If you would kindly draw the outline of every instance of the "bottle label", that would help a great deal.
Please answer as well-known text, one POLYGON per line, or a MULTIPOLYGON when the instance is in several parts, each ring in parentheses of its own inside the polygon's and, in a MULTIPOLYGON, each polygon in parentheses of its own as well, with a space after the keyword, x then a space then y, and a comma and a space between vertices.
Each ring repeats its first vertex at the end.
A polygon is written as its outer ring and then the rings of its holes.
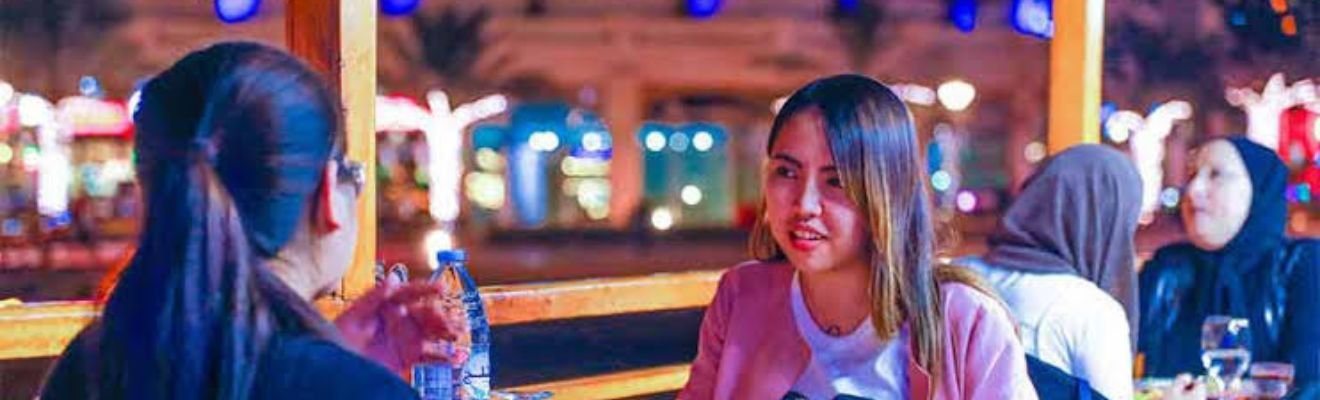
POLYGON ((469 356, 461 371, 462 391, 465 399, 490 399, 491 378, 490 351, 490 328, 478 288, 463 263, 450 263, 445 267, 452 269, 462 283, 463 290, 462 301, 465 307, 471 338, 471 347, 469 356))
POLYGON ((491 379, 489 367, 489 354, 488 349, 482 349, 474 346, 473 351, 464 367, 463 374, 463 390, 466 398, 473 399, 489 399, 491 383, 491 379))
POLYGON ((422 400, 453 400, 452 373, 452 367, 446 364, 417 364, 412 367, 412 377, 413 385, 422 400))

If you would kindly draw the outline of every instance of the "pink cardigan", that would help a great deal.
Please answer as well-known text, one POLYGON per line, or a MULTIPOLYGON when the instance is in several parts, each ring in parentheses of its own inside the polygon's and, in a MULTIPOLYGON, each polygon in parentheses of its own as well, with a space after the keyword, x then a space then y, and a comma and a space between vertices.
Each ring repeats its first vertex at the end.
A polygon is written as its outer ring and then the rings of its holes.
MULTIPOLYGON (((789 391, 809 362, 810 350, 795 328, 790 302, 790 289, 794 268, 784 263, 748 262, 735 267, 724 274, 701 327, 698 355, 692 366, 689 380, 678 399, 779 399, 789 391)), ((944 369, 940 381, 932 382, 930 375, 909 356, 907 371, 907 380, 911 399, 1037 399, 1036 394, 1027 374, 1025 356, 1006 311, 992 299, 965 285, 947 284, 942 287, 946 326, 944 369)))

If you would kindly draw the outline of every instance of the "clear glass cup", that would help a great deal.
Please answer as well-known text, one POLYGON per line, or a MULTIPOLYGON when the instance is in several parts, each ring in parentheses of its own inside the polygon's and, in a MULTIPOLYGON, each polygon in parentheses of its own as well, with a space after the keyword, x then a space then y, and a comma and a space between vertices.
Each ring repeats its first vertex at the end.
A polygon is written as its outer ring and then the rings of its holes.
POLYGON ((1254 398, 1263 399, 1281 399, 1287 395, 1292 387, 1295 371, 1293 365, 1287 363, 1271 362, 1258 362, 1250 366, 1250 373, 1253 389, 1254 398))
POLYGON ((1219 393, 1218 397, 1225 397, 1241 389, 1242 377, 1247 373, 1251 360, 1250 346, 1251 340, 1248 319, 1219 315, 1207 316, 1202 326, 1201 346, 1202 350, 1202 361, 1208 376, 1214 382, 1208 382, 1213 391, 1219 393))

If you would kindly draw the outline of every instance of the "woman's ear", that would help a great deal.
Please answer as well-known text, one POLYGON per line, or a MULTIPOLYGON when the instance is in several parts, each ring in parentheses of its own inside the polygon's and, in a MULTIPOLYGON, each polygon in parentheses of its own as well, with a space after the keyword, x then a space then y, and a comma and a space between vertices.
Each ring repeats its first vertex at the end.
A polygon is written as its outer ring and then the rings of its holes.
POLYGON ((315 223, 319 233, 324 234, 334 232, 340 228, 341 223, 336 215, 335 210, 338 205, 334 202, 340 201, 333 194, 335 185, 337 185, 337 172, 335 163, 331 162, 325 168, 320 182, 315 213, 315 223))

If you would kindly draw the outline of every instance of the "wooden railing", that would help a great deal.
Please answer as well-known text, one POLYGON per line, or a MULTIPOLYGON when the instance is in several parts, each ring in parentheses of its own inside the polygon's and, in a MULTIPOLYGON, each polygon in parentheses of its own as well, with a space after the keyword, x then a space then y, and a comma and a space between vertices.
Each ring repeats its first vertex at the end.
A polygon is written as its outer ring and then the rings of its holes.
POLYGON ((531 322, 557 320, 704 307, 713 297, 721 271, 701 271, 632 277, 592 279, 563 282, 482 287, 482 292, 492 325, 504 325, 531 322))
POLYGON ((554 394, 556 398, 585 400, 612 399, 632 397, 676 391, 684 385, 689 375, 690 364, 672 365, 621 372, 553 382, 510 388, 510 390, 518 392, 533 392, 548 391, 554 394))
MULTIPOLYGON (((713 297, 719 280, 720 271, 661 274, 637 278, 614 278, 534 285, 518 285, 483 288, 483 295, 490 312, 491 323, 496 325, 694 308, 707 306, 713 297)), ((548 391, 554 393, 556 398, 589 400, 622 398, 674 391, 682 387, 688 378, 689 365, 679 364, 522 386, 509 389, 522 392, 548 391)))
POLYGON ((53 302, 28 305, 16 305, 0 308, 0 360, 46 357, 58 355, 72 338, 88 323, 96 317, 97 313, 91 302, 53 302))
MULTIPOLYGON (((483 287, 482 292, 492 326, 705 307, 713 297, 721 271, 701 271, 636 277, 593 279, 562 282, 492 286, 483 287)), ((98 312, 92 302, 54 302, 0 307, 0 360, 48 357, 57 356, 82 327, 95 318, 98 312)), ((678 389, 687 379, 687 365, 672 365, 510 388, 517 391, 550 391, 560 398, 585 399, 610 399, 666 392, 678 389)), ((321 302, 318 307, 329 315, 337 314, 342 305, 321 302)))

